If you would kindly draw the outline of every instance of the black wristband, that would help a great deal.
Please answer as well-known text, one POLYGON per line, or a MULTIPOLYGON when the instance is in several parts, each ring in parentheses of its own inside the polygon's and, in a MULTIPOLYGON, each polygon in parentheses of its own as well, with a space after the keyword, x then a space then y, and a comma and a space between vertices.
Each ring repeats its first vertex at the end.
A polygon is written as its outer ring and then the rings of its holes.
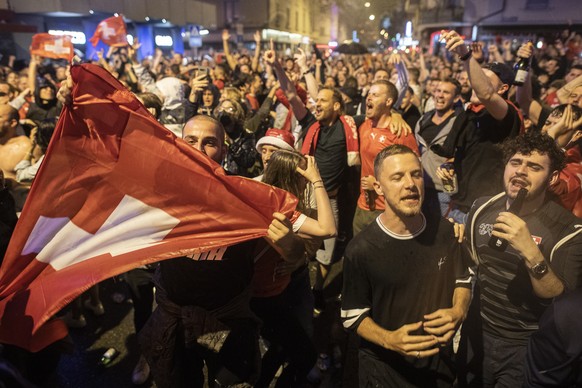
POLYGON ((464 62, 465 61, 469 59, 472 55, 473 51, 472 49, 469 49, 467 53, 461 56, 459 56, 459 59, 464 62))

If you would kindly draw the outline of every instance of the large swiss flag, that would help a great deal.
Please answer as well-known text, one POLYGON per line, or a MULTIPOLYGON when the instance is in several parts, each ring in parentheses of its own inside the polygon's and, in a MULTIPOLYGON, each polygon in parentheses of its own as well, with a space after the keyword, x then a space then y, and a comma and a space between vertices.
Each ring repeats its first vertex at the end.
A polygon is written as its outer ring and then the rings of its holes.
POLYGON ((41 168, 34 182, 0 270, 0 341, 36 351, 65 336, 67 332, 62 322, 51 317, 81 293, 100 281, 139 266, 168 258, 200 252, 264 236, 275 210, 291 216, 297 200, 285 192, 246 178, 227 176, 219 165, 175 136, 159 124, 129 91, 106 71, 96 65, 78 65, 71 68, 74 84, 73 105, 64 108, 41 168))
POLYGON ((93 46, 96 46, 100 40, 109 46, 114 47, 128 46, 127 35, 127 29, 124 21, 123 16, 119 15, 105 19, 99 23, 94 33, 93 37, 89 39, 93 46))

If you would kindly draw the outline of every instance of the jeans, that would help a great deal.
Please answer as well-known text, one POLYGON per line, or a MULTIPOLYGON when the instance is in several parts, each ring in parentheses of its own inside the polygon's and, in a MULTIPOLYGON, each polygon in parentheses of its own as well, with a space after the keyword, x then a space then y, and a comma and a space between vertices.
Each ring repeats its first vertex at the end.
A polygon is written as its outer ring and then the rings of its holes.
POLYGON ((507 388, 520 387, 523 385, 527 343, 521 343, 498 338, 488 333, 483 333, 483 387, 509 387, 507 388))

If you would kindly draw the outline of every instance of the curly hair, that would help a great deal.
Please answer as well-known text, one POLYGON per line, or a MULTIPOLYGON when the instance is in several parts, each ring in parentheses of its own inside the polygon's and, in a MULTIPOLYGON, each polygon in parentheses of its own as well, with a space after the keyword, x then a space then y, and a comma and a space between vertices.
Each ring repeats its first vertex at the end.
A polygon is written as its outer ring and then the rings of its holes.
POLYGON ((550 167, 551 171, 560 171, 565 167, 566 157, 563 151, 559 148, 555 142, 555 140, 546 134, 535 131, 531 131, 524 134, 505 140, 501 145, 504 157, 504 164, 507 164, 510 158, 517 154, 530 155, 534 152, 537 152, 542 155, 547 155, 550 160, 550 167))

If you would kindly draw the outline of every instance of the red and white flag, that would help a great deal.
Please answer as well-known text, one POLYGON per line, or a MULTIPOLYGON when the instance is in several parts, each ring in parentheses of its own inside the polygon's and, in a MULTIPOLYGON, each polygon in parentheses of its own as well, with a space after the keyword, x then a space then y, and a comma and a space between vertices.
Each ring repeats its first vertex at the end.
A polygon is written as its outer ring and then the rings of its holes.
POLYGON ((201 252, 264 236, 275 210, 291 216, 297 200, 288 193, 249 179, 226 175, 220 166, 161 126, 136 98, 105 70, 98 66, 85 64, 71 68, 74 84, 72 106, 64 108, 41 168, 34 182, 0 270, 0 342, 16 345, 35 352, 66 335, 66 329, 61 320, 50 318, 84 291, 100 281, 142 265, 169 258, 201 252))
POLYGON ((93 46, 96 46, 100 40, 108 46, 117 47, 128 46, 126 25, 122 16, 117 16, 111 17, 100 22, 93 36, 90 40, 93 46))
POLYGON ((59 59, 66 59, 70 61, 74 55, 74 48, 70 36, 62 35, 52 35, 48 33, 41 33, 33 35, 32 42, 30 48, 31 55, 37 55, 48 58, 59 59))

